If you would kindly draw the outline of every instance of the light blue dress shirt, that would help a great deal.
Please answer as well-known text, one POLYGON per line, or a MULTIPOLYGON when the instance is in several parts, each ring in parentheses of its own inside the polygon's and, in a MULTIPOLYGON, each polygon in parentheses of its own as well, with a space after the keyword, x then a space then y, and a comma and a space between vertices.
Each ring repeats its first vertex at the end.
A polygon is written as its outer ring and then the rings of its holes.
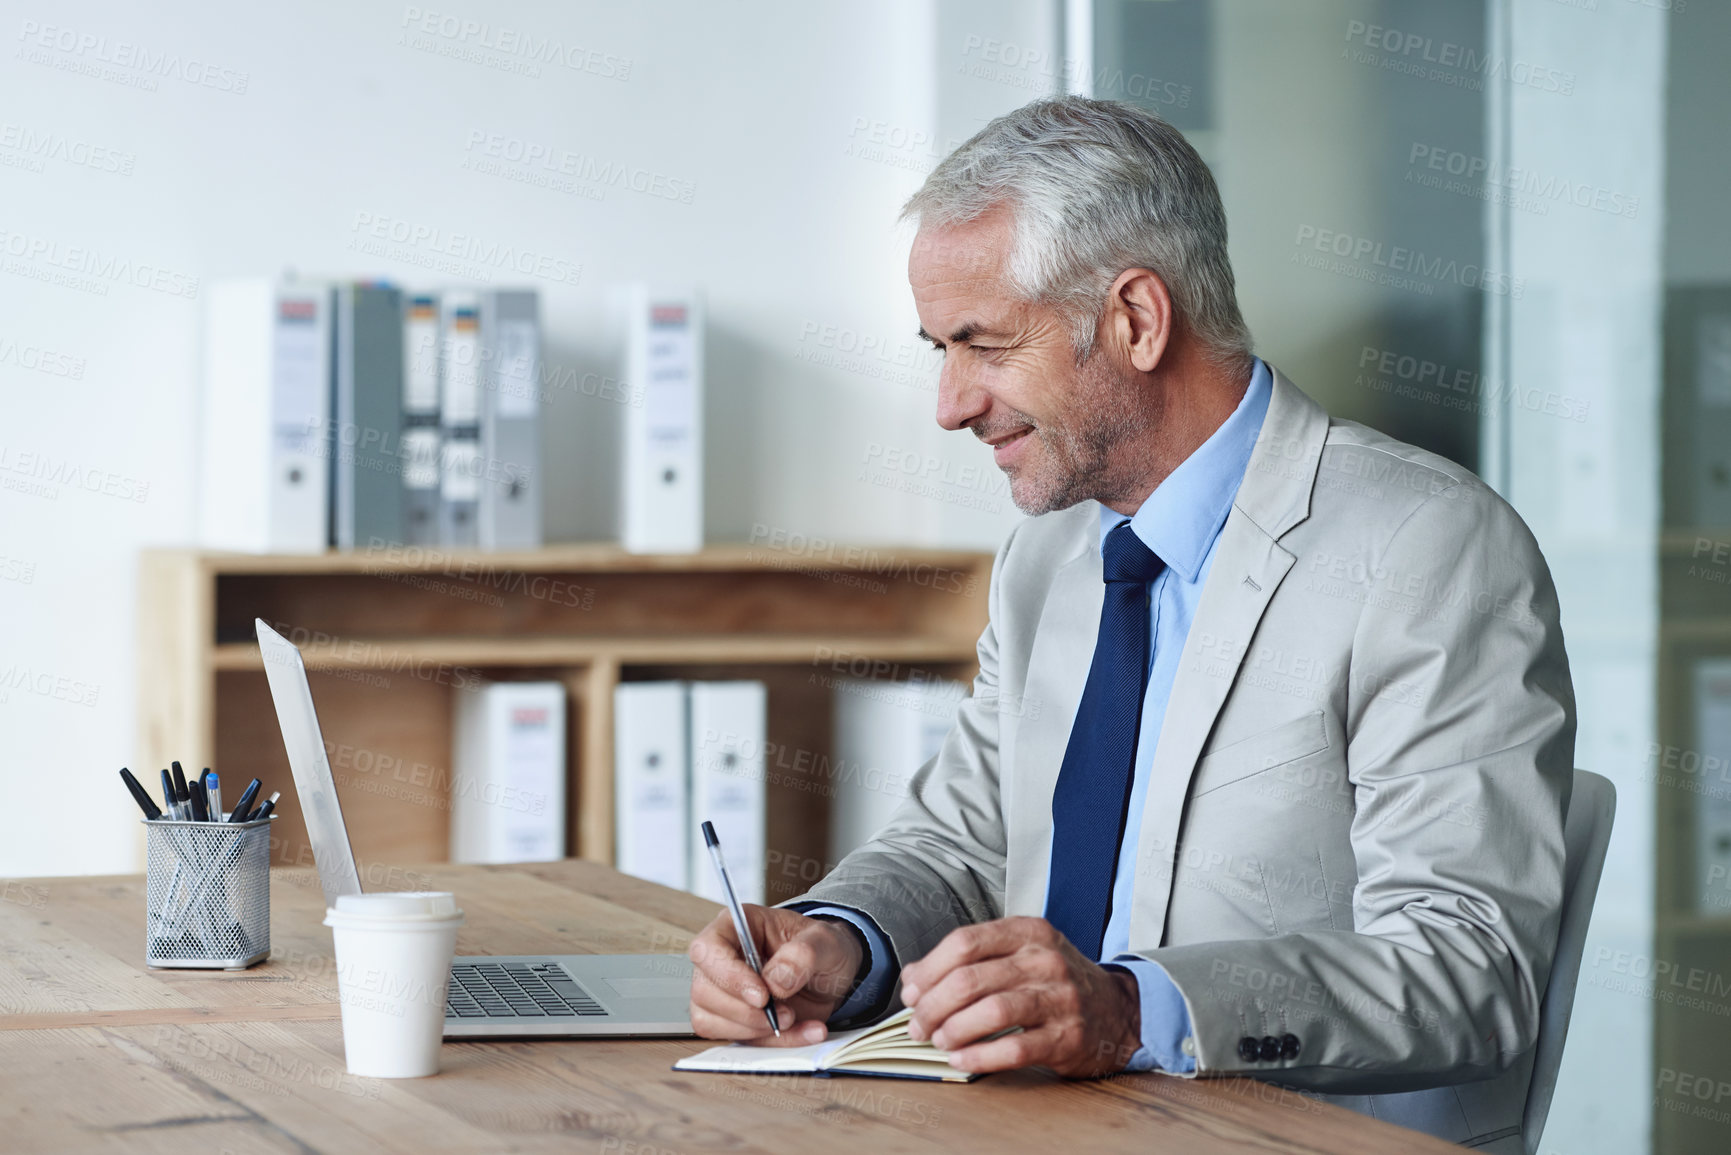
MULTIPOLYGON (((1102 962, 1131 973, 1138 982, 1142 1044, 1125 1069, 1194 1072, 1190 1020, 1180 993, 1160 965, 1128 953, 1138 837, 1148 792, 1152 763, 1171 690, 1219 538, 1263 424, 1272 391, 1272 375, 1261 359, 1255 359, 1248 387, 1237 408, 1218 429, 1156 488, 1131 518, 1100 506, 1100 542, 1127 519, 1138 538, 1166 564, 1152 587, 1150 672, 1144 701, 1123 843, 1119 852, 1110 912, 1102 943, 1102 962)), ((800 905, 805 914, 842 918, 861 930, 871 954, 867 977, 831 1018, 839 1022, 856 1015, 881 1001, 898 968, 886 936, 867 915, 849 908, 825 904, 800 905)))

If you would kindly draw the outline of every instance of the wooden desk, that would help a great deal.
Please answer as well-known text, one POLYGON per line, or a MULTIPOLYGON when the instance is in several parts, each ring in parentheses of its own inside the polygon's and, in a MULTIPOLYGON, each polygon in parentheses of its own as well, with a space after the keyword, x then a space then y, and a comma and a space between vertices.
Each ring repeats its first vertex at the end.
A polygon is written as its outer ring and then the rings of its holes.
MULTIPOLYGON (((702 1045, 692 1041, 621 1040, 447 1043, 439 1076, 415 1080, 365 1080, 346 1074, 324 903, 310 869, 273 870, 273 955, 246 972, 149 971, 143 964, 143 878, 135 876, 8 882, 0 901, 0 1149, 9 1152, 315 1153, 328 1152, 595 1152, 599 1155, 693 1155, 698 1152, 944 1152, 968 1150, 1100 1153, 1115 1151, 1315 1153, 1455 1152, 1449 1144, 1248 1080, 1186 1081, 1152 1074, 1070 1083, 1036 1071, 993 1076, 971 1085, 674 1073, 671 1063, 702 1045)), ((678 952, 718 907, 580 860, 515 867, 436 866, 404 883, 454 890, 468 917, 457 947, 466 954, 678 952)))

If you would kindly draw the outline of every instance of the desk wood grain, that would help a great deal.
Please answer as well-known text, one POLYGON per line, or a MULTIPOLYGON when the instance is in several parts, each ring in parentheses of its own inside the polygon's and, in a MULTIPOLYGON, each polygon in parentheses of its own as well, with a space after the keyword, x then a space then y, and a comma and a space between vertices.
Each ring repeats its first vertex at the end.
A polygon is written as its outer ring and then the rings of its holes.
MULTIPOLYGON (((333 962, 316 876, 307 869, 276 869, 272 876, 272 957, 245 972, 151 971, 143 965, 143 879, 134 877, 33 880, 0 905, 0 1148, 8 1152, 316 1153, 595 1152, 599 1155, 693 1155, 818 1151, 921 1155, 952 1151, 1147 1152, 1371 1155, 1454 1151, 1449 1144, 1249 1080, 1189 1081, 1148 1074, 1072 1083, 1036 1070, 997 1075, 970 1085, 680 1074, 671 1065, 703 1044, 670 1040, 478 1041, 445 1044, 439 1075, 417 1081, 351 1077, 344 1067, 333 962)), ((680 952, 717 909, 712 903, 578 861, 506 867, 433 866, 399 881, 454 891, 468 916, 457 947, 465 954, 680 952)))

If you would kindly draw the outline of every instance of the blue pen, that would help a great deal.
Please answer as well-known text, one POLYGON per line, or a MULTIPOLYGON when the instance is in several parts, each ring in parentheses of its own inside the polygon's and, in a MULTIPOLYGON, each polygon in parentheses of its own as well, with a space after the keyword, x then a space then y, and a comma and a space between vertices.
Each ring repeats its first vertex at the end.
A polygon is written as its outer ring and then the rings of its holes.
POLYGON ((224 815, 222 804, 219 776, 216 772, 207 770, 208 809, 212 821, 223 821, 224 815))

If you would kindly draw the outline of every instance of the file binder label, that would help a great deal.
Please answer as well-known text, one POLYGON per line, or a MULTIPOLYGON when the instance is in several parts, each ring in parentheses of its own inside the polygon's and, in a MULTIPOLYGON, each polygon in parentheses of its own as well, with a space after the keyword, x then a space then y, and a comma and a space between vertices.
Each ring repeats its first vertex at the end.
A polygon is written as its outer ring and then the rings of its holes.
POLYGON ((479 437, 487 469, 481 485, 477 516, 479 545, 486 549, 532 549, 542 544, 541 507, 539 400, 539 299, 534 289, 490 289, 481 294, 480 334, 481 392, 479 437))
POLYGON ((277 322, 274 349, 272 408, 279 449, 286 453, 313 453, 325 430, 321 384, 325 378, 325 336, 319 324, 320 303, 316 299, 284 296, 277 302, 277 322))
POLYGON ((565 689, 558 682, 500 682, 454 690, 452 856, 458 862, 506 862, 549 861, 565 856, 565 689))
POLYGON ((440 430, 440 357, 439 302, 435 296, 423 294, 412 297, 407 304, 404 328, 404 350, 402 468, 405 544, 436 545, 440 540, 440 430))
POLYGON ((475 425, 480 417, 480 371, 478 314, 473 305, 454 309, 446 335, 443 352, 444 383, 442 397, 442 421, 448 427, 475 425))
POLYGON ((655 291, 642 284, 614 292, 615 325, 625 343, 624 378, 643 393, 644 405, 627 409, 625 427, 622 530, 623 547, 633 552, 692 552, 701 548, 703 539, 703 338, 701 297, 694 291, 655 291))
POLYGON ((539 350, 538 326, 534 321, 519 319, 501 319, 497 325, 497 339, 498 392, 496 411, 498 416, 509 419, 534 419, 538 412, 539 350))
POLYGON ((271 489, 270 536, 274 547, 317 552, 328 545, 331 453, 328 300, 325 290, 314 290, 315 295, 292 294, 287 290, 278 298, 271 386, 275 478, 271 489))
POLYGON ((645 392, 649 440, 658 449, 674 453, 682 450, 692 438, 694 430, 694 385, 692 337, 687 309, 682 303, 651 305, 648 350, 648 368, 645 392))
MULTIPOLYGON (((504 779, 515 792, 515 799, 502 794, 504 850, 516 861, 549 861, 564 856, 562 800, 564 712, 555 708, 557 703, 510 701, 505 707, 504 779)), ((562 695, 562 688, 555 683, 551 693, 562 695)))
POLYGON ((478 306, 473 299, 453 300, 447 297, 441 357, 441 460, 440 543, 458 548, 480 545, 478 518, 481 468, 480 423, 481 389, 480 323, 478 306))
POLYGON ((403 405, 405 416, 437 418, 439 411, 439 356, 437 300, 428 296, 416 296, 409 301, 405 325, 405 367, 403 405))

